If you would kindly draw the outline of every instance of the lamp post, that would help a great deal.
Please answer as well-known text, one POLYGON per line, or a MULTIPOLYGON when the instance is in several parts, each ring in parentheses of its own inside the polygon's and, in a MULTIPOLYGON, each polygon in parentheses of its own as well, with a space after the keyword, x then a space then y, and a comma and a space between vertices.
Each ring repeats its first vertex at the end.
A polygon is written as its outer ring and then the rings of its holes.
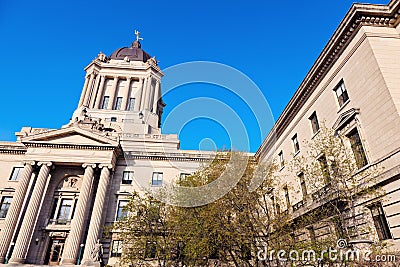
POLYGON ((83 242, 81 245, 80 243, 79 257, 78 255, 77 265, 80 265, 83 251, 84 246, 83 242))

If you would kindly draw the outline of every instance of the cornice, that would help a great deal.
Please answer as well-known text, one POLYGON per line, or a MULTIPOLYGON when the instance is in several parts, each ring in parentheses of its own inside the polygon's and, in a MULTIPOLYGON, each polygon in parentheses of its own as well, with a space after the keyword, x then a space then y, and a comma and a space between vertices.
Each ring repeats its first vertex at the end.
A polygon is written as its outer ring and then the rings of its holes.
POLYGON ((271 131, 258 150, 255 155, 257 159, 275 145, 271 143, 275 141, 280 137, 299 111, 310 97, 322 80, 338 59, 350 42, 358 32, 361 27, 366 26, 395 28, 400 22, 400 0, 393 0, 387 5, 357 4, 353 4, 317 59, 281 114, 271 131))
POLYGON ((77 145, 71 144, 54 144, 39 142, 26 142, 24 143, 27 148, 44 148, 63 149, 84 150, 96 150, 105 151, 103 150, 111 151, 117 149, 117 147, 113 146, 107 146, 109 145, 103 146, 87 145, 83 145, 75 144, 77 145))
POLYGON ((11 144, 3 145, 5 144, 0 144, 0 153, 3 154, 16 154, 21 155, 26 153, 26 147, 22 145, 15 143, 16 144, 11 144))
POLYGON ((200 154, 194 155, 196 154, 182 153, 177 153, 155 152, 150 152, 134 151, 130 151, 128 152, 124 152, 124 154, 120 156, 120 159, 137 159, 144 160, 163 161, 167 161, 171 160, 176 161, 184 161, 205 162, 214 159, 215 155, 209 154, 200 154))

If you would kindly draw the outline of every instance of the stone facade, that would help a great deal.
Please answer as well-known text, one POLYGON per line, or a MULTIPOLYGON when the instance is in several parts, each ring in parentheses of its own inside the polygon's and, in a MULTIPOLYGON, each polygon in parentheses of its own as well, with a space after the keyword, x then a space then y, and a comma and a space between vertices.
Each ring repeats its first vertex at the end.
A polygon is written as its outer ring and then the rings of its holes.
MULTIPOLYGON (((355 131, 359 134, 368 164, 362 169, 367 170, 378 165, 383 171, 376 180, 387 194, 382 200, 371 198, 357 201, 356 216, 361 224, 367 224, 372 226, 362 234, 364 238, 374 236, 378 240, 379 230, 374 227, 371 209, 371 205, 378 203, 382 206, 386 222, 390 232, 389 237, 379 237, 389 243, 393 249, 400 250, 400 198, 398 193, 400 184, 400 138, 397 133, 400 129, 399 104, 400 82, 400 54, 399 13, 400 1, 391 1, 387 6, 379 5, 355 4, 347 14, 277 121, 272 132, 263 142, 256 154, 256 158, 260 161, 275 159, 279 162, 281 152, 286 163, 297 157, 307 155, 307 142, 312 141, 320 132, 314 133, 311 118, 316 115, 320 124, 324 122, 326 127, 332 128, 346 136, 355 131), (296 135, 301 149, 296 153, 292 139, 296 135), (346 89, 347 97, 340 99, 337 94, 342 88, 346 89)), ((308 192, 309 196, 302 196, 301 181, 296 171, 290 170, 286 165, 279 170, 282 181, 290 190, 287 198, 283 189, 278 192, 279 197, 290 201, 282 205, 284 211, 289 206, 288 212, 294 219, 322 205, 319 200, 310 198, 313 192, 308 192)), ((312 234, 321 239, 335 232, 334 228, 328 225, 315 224, 307 226, 315 230, 312 234)), ((295 233, 295 240, 311 239, 310 233, 306 228, 295 233)), ((346 138, 345 143, 350 148, 350 140, 346 138)))
MULTIPOLYGON (((195 171, 212 157, 210 153, 202 151, 183 151, 179 149, 179 141, 176 135, 165 135, 160 132, 160 122, 164 104, 161 98, 161 79, 163 75, 156 60, 143 51, 139 39, 128 48, 118 49, 109 57, 101 53, 85 69, 86 75, 81 97, 70 122, 60 129, 41 129, 24 127, 17 134, 17 142, 0 142, 0 191, 1 197, 0 224, 0 261, 12 263, 51 264, 89 264, 93 259, 93 253, 101 241, 103 252, 103 260, 112 266, 118 262, 118 253, 111 253, 113 240, 103 236, 103 227, 117 220, 124 202, 133 190, 142 190, 144 185, 156 187, 184 175, 195 171)), ((297 135, 301 150, 295 155, 304 154, 307 150, 303 140, 311 140, 314 134, 309 120, 316 113, 319 121, 345 134, 356 129, 361 137, 369 167, 378 164, 386 168, 379 180, 386 192, 382 205, 390 231, 389 242, 400 249, 400 198, 398 193, 400 186, 400 116, 400 51, 399 0, 393 0, 387 6, 354 4, 277 121, 271 134, 264 140, 255 156, 260 162, 277 157, 281 150, 285 159, 294 156, 292 137, 297 135), (342 104, 334 91, 341 87, 346 88, 347 98, 342 104)), ((294 218, 300 216, 317 203, 310 201, 299 204, 303 199, 298 190, 289 191, 290 206, 289 211, 294 218)), ((297 190, 300 186, 297 177, 283 167, 281 171, 286 183, 297 190)), ((369 199, 358 203, 360 215, 372 221, 368 206, 375 200, 369 199)), ((329 226, 320 226, 316 232, 318 239, 330 232, 329 226)), ((307 238, 307 232, 298 231, 296 238, 302 239, 307 238)))
POLYGON ((78 106, 73 115, 71 121, 60 129, 38 129, 24 126, 17 134, 17 143, 5 142, 0 143, 1 171, 0 185, 2 212, 0 223, 0 261, 11 263, 49 264, 89 264, 93 259, 93 251, 98 245, 99 239, 102 244, 103 260, 109 264, 117 263, 118 257, 111 257, 111 239, 106 239, 103 235, 103 227, 114 222, 121 211, 123 205, 133 190, 143 191, 143 187, 155 187, 173 180, 183 174, 189 174, 198 169, 200 165, 209 161, 212 156, 209 152, 180 150, 177 135, 164 135, 160 133, 160 123, 162 110, 165 105, 161 98, 160 80, 163 75, 155 60, 142 50, 139 41, 135 41, 129 48, 121 48, 109 57, 101 53, 85 69, 87 74, 78 106))

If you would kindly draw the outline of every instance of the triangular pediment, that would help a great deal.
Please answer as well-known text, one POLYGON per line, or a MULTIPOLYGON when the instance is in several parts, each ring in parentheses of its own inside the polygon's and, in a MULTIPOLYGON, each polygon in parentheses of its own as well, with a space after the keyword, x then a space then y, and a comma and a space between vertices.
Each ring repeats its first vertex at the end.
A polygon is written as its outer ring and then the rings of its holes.
POLYGON ((332 128, 335 130, 339 130, 343 128, 346 125, 358 114, 359 114, 359 109, 355 108, 353 108, 346 111, 339 115, 338 119, 335 122, 332 128))
POLYGON ((118 146, 117 140, 114 140, 109 137, 104 136, 75 127, 71 127, 63 129, 50 131, 30 136, 23 137, 21 140, 22 143, 30 143, 62 145, 67 145, 90 146, 118 146))

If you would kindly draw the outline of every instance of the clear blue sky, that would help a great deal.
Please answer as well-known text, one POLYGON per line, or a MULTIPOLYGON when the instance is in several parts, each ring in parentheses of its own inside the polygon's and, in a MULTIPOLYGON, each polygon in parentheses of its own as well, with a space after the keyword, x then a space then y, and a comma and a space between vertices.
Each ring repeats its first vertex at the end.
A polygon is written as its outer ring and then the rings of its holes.
MULTIPOLYGON (((0 140, 15 140, 14 132, 19 131, 22 126, 57 128, 67 123, 78 102, 84 79, 84 67, 101 51, 109 55, 119 47, 130 45, 134 38, 133 29, 139 29, 143 35, 142 47, 146 52, 156 56, 162 69, 184 62, 199 60, 220 62, 240 70, 256 83, 267 99, 276 119, 280 114, 351 5, 352 0, 296 1, 190 1, 55 1, 30 1, 0 1, 0 37, 1 64, 0 69, 2 101, 0 107, 0 140)), ((226 134, 221 127, 212 122, 194 120, 179 133, 183 149, 197 149, 199 141, 208 137, 212 138, 218 147, 228 146, 226 134)), ((189 86, 181 93, 166 97, 167 111, 184 100, 204 95, 232 101, 240 105, 229 93, 213 95, 218 88, 198 85, 189 86)), ((244 121, 250 133, 258 127, 252 122, 246 122, 246 111, 243 107, 244 121)), ((252 138, 251 150, 256 151, 261 142, 257 137, 252 138)), ((386 4, 388 0, 370 0, 374 3, 386 4)))

